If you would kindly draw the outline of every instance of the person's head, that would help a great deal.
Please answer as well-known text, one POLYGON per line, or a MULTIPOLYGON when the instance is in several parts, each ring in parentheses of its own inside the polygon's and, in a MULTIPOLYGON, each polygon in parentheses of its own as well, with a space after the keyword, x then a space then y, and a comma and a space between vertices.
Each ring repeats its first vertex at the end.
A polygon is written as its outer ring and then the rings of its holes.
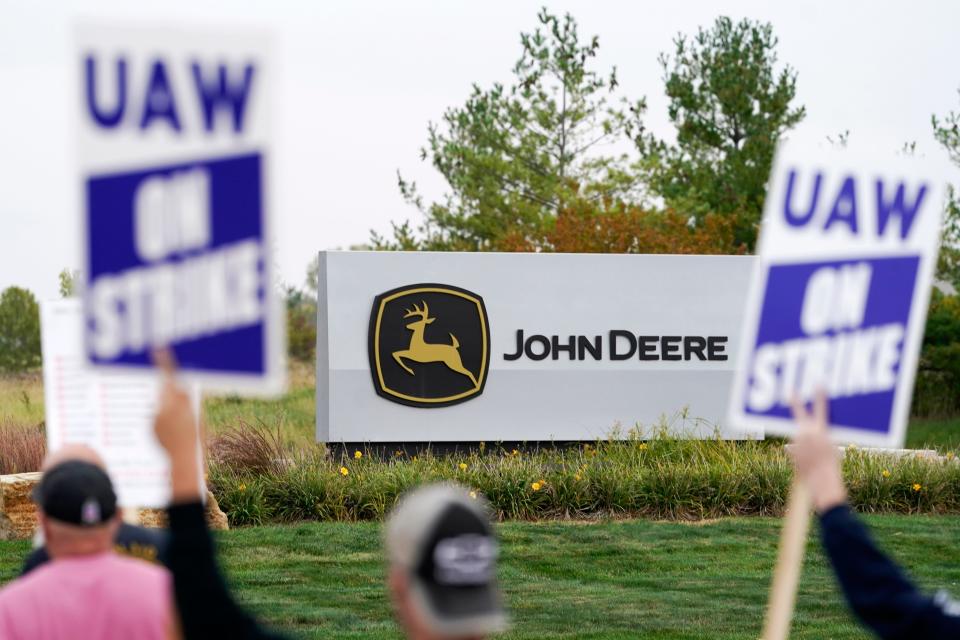
POLYGON ((115 535, 120 523, 120 516, 113 487, 99 456, 87 447, 72 446, 63 448, 48 457, 43 466, 43 475, 35 490, 34 496, 39 508, 39 519, 48 553, 53 558, 101 553, 112 548, 115 535))
POLYGON ((385 532, 388 567, 388 586, 396 614, 408 637, 417 640, 436 640, 482 638, 506 628, 507 620, 496 581, 497 544, 488 515, 486 503, 470 496, 464 488, 450 484, 437 484, 419 488, 403 497, 388 518, 385 532))

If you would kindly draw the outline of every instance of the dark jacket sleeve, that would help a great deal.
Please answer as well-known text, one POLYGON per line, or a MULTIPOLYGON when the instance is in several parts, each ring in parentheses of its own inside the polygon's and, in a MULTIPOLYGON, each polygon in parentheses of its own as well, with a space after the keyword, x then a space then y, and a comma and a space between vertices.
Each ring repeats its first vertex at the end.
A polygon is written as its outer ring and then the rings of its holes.
POLYGON ((45 546, 34 549, 27 557, 26 556, 20 575, 23 576, 49 561, 49 556, 46 550, 45 546))
POLYGON ((203 506, 199 502, 175 505, 168 507, 170 536, 167 561, 173 576, 176 603, 185 639, 227 637, 247 640, 262 639, 279 639, 283 637, 264 630, 255 619, 239 607, 231 595, 217 565, 213 541, 205 523, 203 506))
POLYGON ((892 561, 877 548, 863 523, 855 516, 847 505, 840 505, 822 514, 820 518, 823 544, 848 603, 863 623, 883 639, 960 638, 960 605, 942 594, 932 598, 923 595, 892 561))

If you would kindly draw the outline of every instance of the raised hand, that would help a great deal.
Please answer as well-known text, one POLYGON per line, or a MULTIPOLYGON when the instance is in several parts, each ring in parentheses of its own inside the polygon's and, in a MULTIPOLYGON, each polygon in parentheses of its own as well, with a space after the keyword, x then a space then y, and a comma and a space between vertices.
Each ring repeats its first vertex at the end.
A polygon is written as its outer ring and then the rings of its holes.
POLYGON ((811 492, 814 506, 818 512, 823 513, 832 507, 846 502, 847 496, 843 482, 837 446, 830 439, 827 428, 828 418, 827 399, 824 391, 818 391, 814 399, 812 413, 799 400, 793 400, 792 409, 798 428, 790 452, 798 475, 811 492))
POLYGON ((171 350, 164 349, 153 352, 154 361, 163 376, 163 381, 154 422, 154 432, 160 444, 166 451, 170 459, 171 467, 172 497, 173 502, 183 502, 199 500, 201 495, 199 470, 200 466, 199 435, 190 396, 176 381, 176 363, 171 350))

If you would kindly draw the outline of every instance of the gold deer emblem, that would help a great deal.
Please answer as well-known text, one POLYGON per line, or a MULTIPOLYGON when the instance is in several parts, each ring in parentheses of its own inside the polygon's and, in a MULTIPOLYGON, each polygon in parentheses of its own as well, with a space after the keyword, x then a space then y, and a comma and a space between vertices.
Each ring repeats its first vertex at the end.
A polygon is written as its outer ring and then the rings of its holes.
POLYGON ((429 308, 425 301, 421 301, 422 310, 415 303, 413 310, 407 310, 404 319, 411 318, 421 318, 405 326, 412 332, 408 349, 393 352, 392 356, 399 365, 411 375, 417 375, 403 360, 423 363, 442 362, 451 370, 469 378, 473 384, 475 389, 479 388, 479 384, 474 374, 463 366, 459 350, 459 341, 453 333, 449 333, 451 340, 450 344, 425 342, 424 333, 426 325, 434 322, 436 318, 429 317, 429 308))

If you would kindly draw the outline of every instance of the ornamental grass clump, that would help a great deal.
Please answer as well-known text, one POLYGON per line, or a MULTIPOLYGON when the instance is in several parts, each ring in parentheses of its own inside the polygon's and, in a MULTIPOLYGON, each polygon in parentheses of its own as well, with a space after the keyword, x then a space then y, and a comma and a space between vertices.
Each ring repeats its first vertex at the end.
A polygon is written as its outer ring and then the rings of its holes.
POLYGON ((46 442, 43 424, 26 426, 17 424, 2 422, 0 426, 0 475, 39 471, 46 452, 46 442))
POLYGON ((290 448, 283 438, 280 422, 274 430, 262 423, 249 423, 241 420, 237 425, 224 429, 208 441, 208 450, 211 461, 231 469, 260 474, 280 473, 289 464, 290 448))

